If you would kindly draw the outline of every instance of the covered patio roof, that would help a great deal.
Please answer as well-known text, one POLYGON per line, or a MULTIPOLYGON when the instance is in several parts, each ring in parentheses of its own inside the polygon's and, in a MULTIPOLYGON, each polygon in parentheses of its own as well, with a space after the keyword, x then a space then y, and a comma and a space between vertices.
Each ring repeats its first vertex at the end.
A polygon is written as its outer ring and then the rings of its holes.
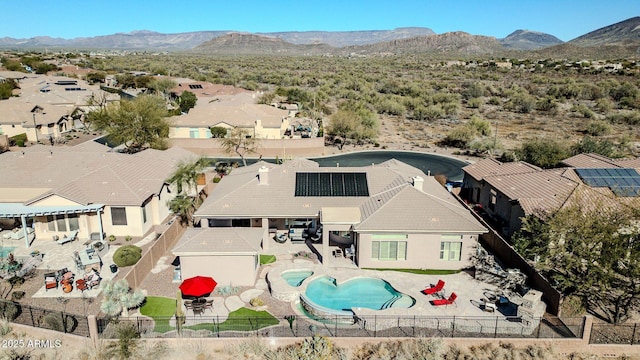
POLYGON ((29 206, 18 203, 0 203, 0 218, 31 217, 35 216, 60 215, 78 213, 88 213, 97 212, 103 208, 104 208, 104 204, 92 204, 84 206, 29 206))
MULTIPOLYGON (((27 230, 26 217, 53 215, 78 214, 97 212, 99 214, 104 207, 104 204, 92 204, 84 206, 28 206, 21 203, 0 203, 0 218, 15 218, 20 217, 22 224, 22 231, 24 231, 25 245, 27 248, 31 247, 27 230)), ((103 240, 103 230, 101 216, 98 216, 98 218, 100 229, 100 240, 103 240)))

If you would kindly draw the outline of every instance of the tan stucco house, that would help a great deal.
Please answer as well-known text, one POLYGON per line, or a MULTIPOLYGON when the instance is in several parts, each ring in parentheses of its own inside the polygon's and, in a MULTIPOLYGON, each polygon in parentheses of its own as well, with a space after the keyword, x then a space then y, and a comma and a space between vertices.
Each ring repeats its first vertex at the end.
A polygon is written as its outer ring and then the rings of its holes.
POLYGON ((119 100, 119 96, 102 91, 98 86, 89 84, 82 80, 66 77, 26 74, 25 76, 17 80, 20 88, 16 96, 0 101, 0 135, 4 134, 10 137, 25 133, 28 141, 48 143, 50 138, 55 139, 74 129, 81 127, 81 123, 76 120, 92 109, 90 98, 101 98, 109 102, 119 100))
MULTIPOLYGON (((218 233, 222 228, 237 231, 255 230, 252 244, 263 244, 256 254, 269 252, 270 245, 274 243, 274 233, 284 232, 290 235, 290 241, 302 241, 306 232, 322 262, 328 262, 338 250, 342 253, 353 251, 353 262, 362 268, 405 268, 460 269, 468 267, 479 235, 488 230, 435 179, 404 163, 394 160, 367 167, 320 167, 313 161, 297 159, 278 165, 262 162, 243 168, 236 169, 219 183, 195 214, 196 219, 200 221, 202 234, 197 237, 206 244, 227 241, 230 246, 234 243, 229 234, 218 233)), ((240 273, 255 271, 246 264, 227 273, 240 273)), ((173 250, 178 250, 193 238, 184 236, 173 250)), ((192 268, 191 259, 180 257, 181 266, 192 268)), ((205 266, 201 266, 200 271, 208 271, 205 266)), ((211 274, 216 279, 222 274, 211 274)))
POLYGON ((552 169, 542 169, 525 162, 502 163, 494 159, 485 159, 469 165, 463 168, 464 175, 461 195, 469 201, 484 210, 497 228, 504 235, 509 237, 521 227, 524 216, 542 214, 583 201, 612 206, 616 203, 633 203, 638 198, 625 193, 618 193, 615 188, 604 186, 592 186, 583 180, 583 174, 596 169, 628 169, 636 172, 640 167, 640 158, 624 159, 612 159, 596 154, 580 154, 561 161, 564 167, 552 169))
POLYGON ((211 139, 210 127, 216 126, 231 129, 235 127, 246 129, 248 136, 263 139, 282 139, 286 131, 290 126, 289 111, 262 104, 257 104, 256 93, 241 93, 232 95, 221 95, 214 98, 200 98, 193 109, 187 113, 170 118, 171 125, 169 137, 177 139, 211 139))
POLYGON ((109 148, 94 142, 89 142, 73 147, 54 147, 39 145, 27 148, 23 151, 0 153, 0 162, 3 171, 0 180, 0 219, 17 219, 23 226, 32 228, 35 232, 35 238, 50 240, 54 236, 62 237, 76 230, 79 239, 89 239, 92 233, 120 236, 142 237, 153 231, 155 225, 161 224, 170 214, 167 203, 176 194, 166 182, 178 162, 193 159, 195 155, 179 148, 162 151, 148 149, 136 154, 126 154, 114 152, 109 148))

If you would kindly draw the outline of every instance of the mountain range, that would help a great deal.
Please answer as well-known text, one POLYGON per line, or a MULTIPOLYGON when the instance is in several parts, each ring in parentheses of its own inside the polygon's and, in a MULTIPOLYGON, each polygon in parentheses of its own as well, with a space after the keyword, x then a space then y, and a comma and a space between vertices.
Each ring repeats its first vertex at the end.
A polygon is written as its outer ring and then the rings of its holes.
POLYGON ((66 39, 42 36, 26 39, 0 38, 0 48, 25 49, 57 48, 74 49, 97 49, 163 51, 191 51, 222 54, 336 54, 381 54, 426 53, 471 55, 488 54, 497 54, 512 50, 559 51, 580 52, 581 48, 594 47, 616 48, 615 54, 626 56, 637 56, 640 52, 640 17, 634 17, 618 23, 592 31, 565 43, 553 35, 527 30, 517 30, 502 39, 486 36, 469 34, 461 31, 437 34, 428 28, 420 27, 397 28, 392 30, 348 31, 337 32, 322 31, 252 33, 230 31, 204 31, 167 34, 145 30, 101 36, 66 39))

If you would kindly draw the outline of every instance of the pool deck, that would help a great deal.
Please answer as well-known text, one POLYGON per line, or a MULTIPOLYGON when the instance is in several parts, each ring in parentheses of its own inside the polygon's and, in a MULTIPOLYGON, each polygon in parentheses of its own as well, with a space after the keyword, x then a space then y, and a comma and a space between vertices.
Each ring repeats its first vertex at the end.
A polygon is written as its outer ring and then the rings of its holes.
MULTIPOLYGON (((363 308, 353 308, 354 316, 364 318, 378 316, 376 323, 378 329, 385 326, 381 318, 386 317, 390 319, 389 327, 397 326, 396 318, 420 317, 438 319, 440 327, 443 319, 450 321, 456 317, 456 324, 460 324, 460 318, 468 318, 474 327, 489 327, 501 320, 505 325, 504 333, 512 331, 518 333, 527 328, 533 330, 537 324, 530 324, 508 321, 506 317, 516 317, 517 299, 511 306, 492 312, 484 311, 483 300, 487 295, 499 293, 499 289, 492 285, 478 281, 466 272, 448 275, 423 275, 394 271, 387 271, 365 270, 349 267, 323 265, 302 259, 292 259, 292 261, 280 261, 274 264, 265 276, 273 297, 281 301, 290 302, 294 311, 301 295, 305 293, 308 283, 319 277, 328 276, 335 278, 338 284, 353 278, 362 277, 378 278, 387 281, 394 289, 415 299, 415 304, 408 308, 390 308, 382 310, 375 310, 363 308), (312 275, 305 279, 299 287, 292 287, 281 275, 283 271, 306 270, 313 271, 312 275), (441 279, 446 282, 443 293, 436 295, 423 295, 422 290, 436 284, 441 279), (433 306, 431 301, 442 297, 448 297, 454 291, 458 297, 453 305, 433 306)), ((534 311, 534 318, 542 318, 547 307, 542 301, 534 311)), ((298 315, 304 315, 299 310, 298 315)))

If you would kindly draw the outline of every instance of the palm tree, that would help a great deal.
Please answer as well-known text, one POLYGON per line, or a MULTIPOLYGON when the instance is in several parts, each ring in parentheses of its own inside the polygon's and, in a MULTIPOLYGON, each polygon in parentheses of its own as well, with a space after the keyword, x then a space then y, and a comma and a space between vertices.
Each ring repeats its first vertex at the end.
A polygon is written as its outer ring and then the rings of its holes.
POLYGON ((168 206, 173 213, 179 216, 182 224, 189 224, 192 220, 192 216, 196 208, 199 204, 199 200, 197 190, 197 178, 207 166, 210 162, 206 157, 202 157, 192 162, 180 162, 173 174, 167 180, 168 183, 175 185, 178 193, 175 198, 168 202, 168 206))
POLYGON ((200 157, 199 159, 193 162, 183 162, 179 163, 172 175, 167 180, 168 183, 176 186, 178 194, 186 193, 190 196, 195 196, 197 182, 197 178, 208 165, 210 161, 204 157, 200 157))

